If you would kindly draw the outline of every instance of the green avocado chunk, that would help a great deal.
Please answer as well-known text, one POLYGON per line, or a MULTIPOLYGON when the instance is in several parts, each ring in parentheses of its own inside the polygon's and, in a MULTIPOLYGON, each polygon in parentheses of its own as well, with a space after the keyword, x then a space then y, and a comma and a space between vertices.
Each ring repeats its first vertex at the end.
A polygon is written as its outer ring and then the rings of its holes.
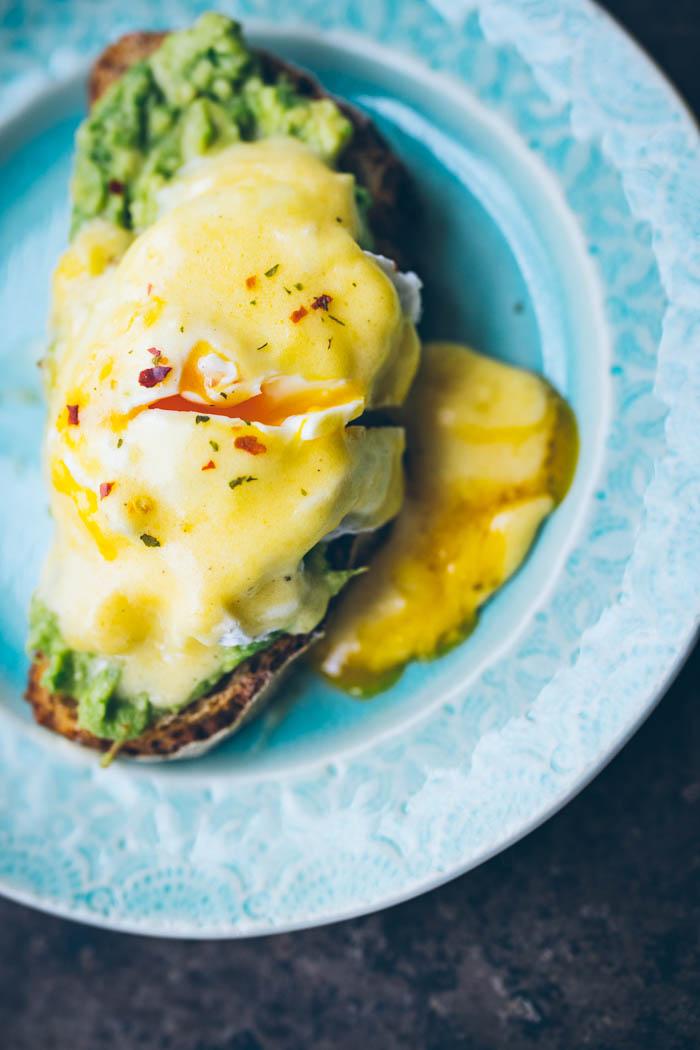
MULTIPOLYGON (((71 649, 62 638, 56 617, 39 598, 34 597, 30 609, 30 629, 27 647, 29 652, 41 652, 48 662, 41 684, 52 692, 66 693, 78 702, 78 722, 81 727, 98 737, 120 742, 139 736, 157 718, 169 712, 153 706, 145 695, 129 698, 119 694, 121 671, 119 661, 71 649)), ((221 678, 254 653, 269 646, 277 635, 271 635, 262 640, 223 649, 220 664, 216 673, 198 685, 185 703, 191 702, 206 694, 221 678)))
POLYGON ((30 607, 30 628, 27 650, 40 652, 49 661, 41 682, 43 686, 53 692, 66 693, 78 701, 78 722, 81 727, 100 737, 121 741, 137 736, 145 730, 152 718, 151 705, 146 697, 127 699, 119 696, 117 692, 121 671, 118 663, 92 654, 76 652, 68 647, 60 633, 55 615, 35 596, 30 607))
POLYGON ((331 99, 308 100, 298 95, 284 75, 271 84, 263 81, 258 62, 243 40, 240 24, 222 14, 211 12, 202 15, 191 28, 170 34, 151 56, 131 66, 95 103, 78 130, 73 186, 72 236, 87 221, 99 215, 129 229, 142 230, 156 218, 158 191, 188 160, 237 141, 287 134, 307 143, 329 164, 334 163, 352 135, 352 125, 331 99))
MULTIPOLYGON (((27 651, 31 653, 40 652, 49 663, 42 677, 42 685, 52 692, 65 693, 78 702, 78 723, 80 727, 101 738, 120 742, 139 736, 157 719, 171 710, 154 706, 145 694, 127 698, 120 691, 121 665, 119 660, 71 649, 62 637, 56 616, 36 594, 30 605, 27 651)), ((270 646, 283 633, 278 631, 244 645, 220 648, 220 657, 215 672, 198 684, 176 711, 200 698, 216 687, 217 683, 250 656, 270 646)), ((337 594, 354 575, 367 571, 363 568, 343 570, 333 569, 327 560, 327 543, 320 543, 304 558, 304 569, 316 587, 323 588, 329 600, 337 594)))

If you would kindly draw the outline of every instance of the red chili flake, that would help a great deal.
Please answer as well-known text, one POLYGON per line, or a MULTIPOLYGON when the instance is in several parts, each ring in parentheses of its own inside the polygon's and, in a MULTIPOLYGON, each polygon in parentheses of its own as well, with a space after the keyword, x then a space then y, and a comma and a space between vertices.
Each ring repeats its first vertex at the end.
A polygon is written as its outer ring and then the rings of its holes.
POLYGON ((202 471, 213 469, 215 469, 215 464, 213 460, 210 460, 209 462, 202 467, 202 471))
POLYGON ((99 487, 99 491, 100 499, 103 500, 110 494, 114 486, 115 482, 107 482, 105 483, 101 483, 99 487))
POLYGON ((325 293, 316 298, 311 304, 311 308, 315 310, 321 309, 328 312, 328 307, 331 302, 333 297, 325 293))
POLYGON ((147 295, 151 295, 153 289, 153 285, 149 282, 147 286, 147 295))
POLYGON ((255 275, 251 275, 246 279, 245 283, 247 288, 250 289, 254 288, 256 284, 256 280, 257 280, 255 275))
POLYGON ((79 425, 79 408, 78 404, 72 405, 66 405, 68 417, 68 425, 79 425))
POLYGON ((111 179, 108 183, 108 188, 109 192, 113 194, 120 195, 124 193, 124 183, 117 179, 111 179))
POLYGON ((139 374, 138 383, 144 387, 150 388, 155 386, 162 382, 172 370, 170 366, 160 366, 144 369, 139 374))
POLYGON ((161 356, 161 352, 156 346, 147 348, 147 352, 154 356, 155 357, 159 357, 161 356))
POLYGON ((294 323, 297 323, 306 316, 308 312, 304 306, 302 306, 291 313, 290 318, 294 323))
POLYGON ((235 447, 253 455, 257 455, 267 450, 265 445, 258 441, 254 435, 238 436, 234 442, 235 447))

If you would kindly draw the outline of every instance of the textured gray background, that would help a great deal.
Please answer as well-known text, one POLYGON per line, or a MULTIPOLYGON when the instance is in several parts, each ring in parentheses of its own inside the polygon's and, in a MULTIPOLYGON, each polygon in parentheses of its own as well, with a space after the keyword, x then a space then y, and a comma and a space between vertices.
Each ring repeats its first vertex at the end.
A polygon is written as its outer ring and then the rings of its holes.
MULTIPOLYGON (((247 942, 174 942, 114 934, 55 919, 0 900, 0 1050, 414 1050, 507 1050, 533 1047, 549 1050, 698 1050, 700 1035, 700 646, 649 721, 606 771, 560 814, 519 844, 477 870, 424 897, 373 916, 317 930, 247 942)), ((694 108, 700 112, 700 0, 610 0, 606 5, 668 72, 694 108)))

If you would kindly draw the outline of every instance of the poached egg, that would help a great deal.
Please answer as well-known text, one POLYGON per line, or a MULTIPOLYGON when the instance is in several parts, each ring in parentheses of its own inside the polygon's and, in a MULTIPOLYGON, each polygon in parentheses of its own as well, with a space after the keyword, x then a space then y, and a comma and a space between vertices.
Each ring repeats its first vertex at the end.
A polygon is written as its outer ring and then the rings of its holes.
POLYGON ((377 529, 397 513, 403 500, 402 428, 347 426, 367 409, 402 404, 419 363, 417 278, 403 278, 383 259, 361 250, 353 177, 333 171, 302 143, 286 138, 236 144, 184 171, 161 194, 158 220, 137 237, 101 219, 85 225, 60 261, 54 279, 52 322, 54 345, 47 371, 50 412, 44 449, 56 532, 38 591, 71 648, 116 659, 122 667, 120 691, 169 710, 185 703, 198 683, 215 673, 224 647, 281 632, 302 633, 322 620, 332 590, 303 558, 329 534, 377 529))

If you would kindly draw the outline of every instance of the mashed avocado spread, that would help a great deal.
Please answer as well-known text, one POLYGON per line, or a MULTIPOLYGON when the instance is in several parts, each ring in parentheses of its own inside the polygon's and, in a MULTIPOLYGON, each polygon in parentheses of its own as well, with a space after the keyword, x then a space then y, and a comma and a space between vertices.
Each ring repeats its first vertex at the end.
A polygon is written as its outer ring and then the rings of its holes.
MULTIPOLYGON (((52 692, 65 693, 78 701, 78 722, 81 727, 98 737, 121 742, 139 736, 156 719, 168 713, 164 708, 155 709, 146 695, 128 698, 120 693, 121 668, 119 661, 89 653, 78 652, 70 648, 62 637, 55 614, 35 595, 30 606, 28 652, 41 652, 48 664, 42 678, 42 685, 52 692)), ((218 669, 213 675, 199 683, 185 703, 191 703, 210 692, 222 678, 255 653, 268 647, 280 635, 276 633, 242 646, 222 647, 218 669)), ((326 556, 326 543, 320 543, 305 558, 306 570, 316 576, 333 598, 350 579, 365 569, 338 570, 331 567, 326 556)))
MULTIPOLYGON (((78 701, 78 722, 81 727, 101 738, 123 741, 140 735, 154 719, 168 713, 162 709, 155 711, 146 695, 128 699, 118 693, 121 671, 119 662, 92 654, 77 652, 69 648, 61 636, 55 615, 40 601, 35 598, 30 609, 30 629, 28 649, 42 653, 49 663, 41 682, 47 689, 73 696, 78 701)), ((187 702, 192 702, 205 694, 225 675, 254 653, 269 646, 275 638, 271 636, 263 640, 223 650, 219 671, 212 678, 201 682, 187 702)))
POLYGON ((239 141, 279 135, 294 136, 313 148, 327 163, 333 164, 352 135, 352 126, 331 99, 308 100, 298 95, 284 75, 272 83, 264 82, 257 57, 246 47, 239 24, 221 14, 212 12, 202 15, 192 28, 171 34, 151 56, 133 65, 99 98, 78 131, 73 190, 72 234, 90 219, 101 216, 129 229, 142 230, 155 219, 157 191, 185 164, 205 152, 239 141))

